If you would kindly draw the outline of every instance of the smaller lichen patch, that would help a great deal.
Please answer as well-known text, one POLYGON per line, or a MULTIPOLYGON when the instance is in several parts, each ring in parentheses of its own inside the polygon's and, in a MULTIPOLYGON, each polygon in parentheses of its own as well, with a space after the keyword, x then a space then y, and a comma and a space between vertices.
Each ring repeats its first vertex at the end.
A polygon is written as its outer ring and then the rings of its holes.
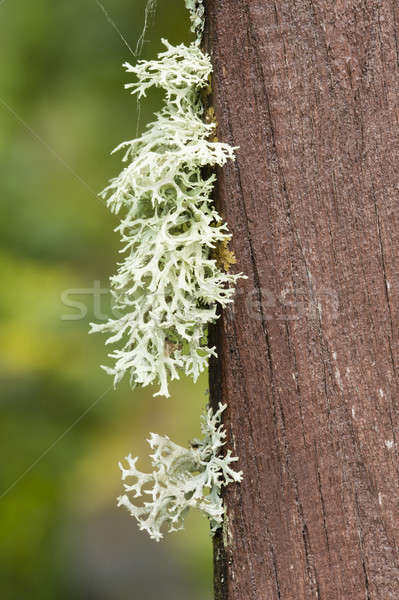
POLYGON ((209 518, 212 534, 223 524, 224 509, 220 493, 222 488, 231 482, 238 482, 242 480, 242 472, 236 471, 230 466, 239 459, 232 456, 230 449, 222 457, 221 450, 225 442, 226 434, 220 418, 227 405, 219 404, 219 408, 215 413, 209 408, 202 417, 201 430, 204 438, 193 440, 187 449, 172 442, 168 437, 151 433, 148 441, 153 452, 150 456, 154 472, 150 474, 143 473, 136 468, 137 457, 127 456, 127 469, 120 463, 122 474, 122 480, 133 479, 133 483, 124 484, 125 494, 118 498, 118 506, 125 506, 138 523, 141 530, 146 530, 152 539, 159 541, 163 537, 162 528, 172 532, 183 528, 185 514, 191 508, 197 508, 209 518), (133 494, 133 498, 149 495, 150 499, 139 505, 132 503, 129 496, 133 494))

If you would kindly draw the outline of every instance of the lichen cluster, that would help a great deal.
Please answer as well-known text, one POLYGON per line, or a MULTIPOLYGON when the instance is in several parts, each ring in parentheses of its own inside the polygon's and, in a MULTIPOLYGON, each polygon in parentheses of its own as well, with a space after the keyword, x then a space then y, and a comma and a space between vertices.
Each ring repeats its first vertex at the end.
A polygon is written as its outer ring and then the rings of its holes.
POLYGON ((179 368, 195 379, 207 366, 209 356, 216 352, 206 344, 206 326, 217 319, 216 304, 223 306, 232 301, 234 283, 239 276, 223 272, 211 253, 219 243, 226 243, 231 237, 213 206, 210 198, 216 175, 204 173, 204 167, 221 166, 234 157, 234 150, 229 144, 210 141, 216 125, 203 121, 204 110, 199 91, 206 86, 212 69, 209 57, 202 52, 196 44, 173 46, 163 39, 166 50, 153 61, 141 61, 135 66, 125 63, 126 70, 137 77, 137 82, 125 86, 141 99, 152 85, 165 90, 165 105, 141 137, 123 143, 115 149, 125 149, 124 161, 129 163, 104 191, 103 195, 113 213, 124 213, 118 228, 126 255, 111 283, 115 307, 122 316, 104 323, 91 325, 91 331, 102 331, 111 335, 106 343, 118 343, 122 345, 108 355, 115 361, 113 367, 103 367, 114 376, 115 385, 128 372, 132 386, 160 383, 159 394, 168 396, 168 380, 179 378, 179 368))
MULTIPOLYGON (((113 213, 121 213, 121 221, 117 228, 122 240, 124 257, 111 281, 114 306, 121 316, 100 324, 91 324, 91 332, 104 332, 110 335, 106 344, 119 344, 108 356, 115 361, 112 367, 102 367, 114 377, 115 385, 128 373, 132 386, 159 383, 158 394, 169 396, 168 381, 179 377, 179 369, 196 380, 216 350, 207 346, 207 325, 215 321, 217 304, 223 307, 232 301, 235 281, 243 275, 228 273, 229 267, 237 261, 228 247, 230 236, 227 227, 213 207, 211 196, 216 177, 208 167, 223 166, 228 159, 234 159, 234 148, 217 140, 213 108, 205 115, 203 99, 209 89, 209 77, 212 69, 209 57, 199 49, 204 25, 204 0, 185 0, 197 40, 190 45, 173 46, 163 39, 166 49, 153 61, 139 61, 135 67, 126 62, 124 68, 138 80, 125 86, 140 99, 153 87, 163 88, 166 103, 140 137, 123 143, 114 150, 124 149, 126 166, 102 193, 113 213)), ((118 500, 118 506, 125 506, 152 538, 158 541, 164 536, 162 530, 175 531, 182 528, 185 514, 193 506, 209 517, 212 533, 222 524, 224 510, 220 492, 228 483, 241 481, 242 474, 231 467, 238 459, 228 451, 222 457, 226 434, 220 419, 225 406, 220 404, 215 414, 210 408, 202 417, 202 440, 193 440, 188 450, 176 444, 166 436, 150 434, 152 473, 146 474, 136 468, 137 457, 126 456, 127 468, 120 464, 123 480, 131 480, 118 500), (145 501, 138 505, 130 500, 143 496, 145 501)))
POLYGON ((201 430, 204 437, 200 440, 193 440, 189 449, 184 448, 171 441, 168 437, 151 433, 148 442, 154 451, 151 457, 153 470, 151 474, 142 473, 136 467, 137 457, 126 456, 127 469, 120 463, 123 481, 131 478, 135 481, 130 484, 124 484, 125 494, 118 498, 118 506, 125 506, 133 517, 138 521, 139 528, 148 532, 150 537, 158 541, 163 538, 162 527, 170 532, 182 529, 185 515, 190 508, 197 508, 209 518, 212 533, 222 524, 224 510, 220 494, 221 488, 231 482, 240 482, 243 474, 232 469, 231 464, 237 461, 237 457, 232 457, 230 449, 223 457, 219 454, 225 442, 226 433, 220 422, 222 413, 227 406, 220 404, 218 409, 214 414, 210 408, 202 417, 201 430), (150 501, 144 501, 141 505, 133 504, 129 497, 133 492, 133 498, 150 497, 150 501))

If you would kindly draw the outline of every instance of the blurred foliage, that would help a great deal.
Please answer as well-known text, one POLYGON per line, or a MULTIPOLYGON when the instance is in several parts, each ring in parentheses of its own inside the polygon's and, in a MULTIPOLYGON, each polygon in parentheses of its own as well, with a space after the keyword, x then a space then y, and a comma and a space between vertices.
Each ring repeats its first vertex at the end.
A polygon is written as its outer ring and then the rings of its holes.
MULTIPOLYGON (((211 547, 207 523, 202 516, 191 515, 184 532, 175 534, 159 544, 147 540, 127 514, 114 506, 122 487, 117 462, 128 453, 148 455, 145 438, 150 430, 168 434, 181 444, 198 434, 200 412, 206 401, 206 377, 196 387, 186 379, 172 385, 172 399, 153 399, 151 390, 131 391, 126 383, 114 392, 110 379, 98 366, 107 362, 103 336, 88 336, 88 323, 98 312, 93 294, 82 291, 98 284, 105 288, 118 258, 119 240, 113 229, 116 222, 96 195, 120 169, 120 156, 108 156, 118 142, 135 137, 138 117, 136 101, 122 88, 127 79, 120 63, 135 60, 96 0, 61 2, 50 0, 4 0, 0 5, 0 170, 2 188, 0 206, 0 319, 1 435, 3 458, 0 473, 0 596, 6 600, 70 598, 120 599, 156 597, 199 600, 211 597, 211 547), (78 320, 76 306, 65 306, 65 297, 84 303, 86 315, 78 320), (70 290, 81 290, 71 297, 70 290)), ((166 37, 173 43, 191 39, 183 0, 160 2, 145 38, 143 57, 153 57, 161 46, 160 37, 166 37)), ((106 0, 102 4, 133 49, 144 24, 145 1, 106 0)), ((141 130, 161 101, 155 93, 141 106, 139 126, 141 130)), ((101 312, 109 310, 109 294, 100 296, 101 312)))

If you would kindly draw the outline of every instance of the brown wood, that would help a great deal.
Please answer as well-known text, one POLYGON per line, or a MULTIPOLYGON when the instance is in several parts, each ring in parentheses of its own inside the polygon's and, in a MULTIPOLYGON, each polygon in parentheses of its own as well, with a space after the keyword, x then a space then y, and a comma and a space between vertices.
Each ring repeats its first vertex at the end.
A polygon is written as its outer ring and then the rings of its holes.
POLYGON ((227 516, 224 532, 215 541, 215 584, 217 600, 399 599, 399 481, 398 477, 399 253, 399 40, 399 4, 394 0, 207 0, 206 46, 214 63, 213 92, 219 138, 239 147, 236 163, 227 165, 218 175, 217 204, 231 228, 238 269, 249 276, 240 284, 234 307, 227 309, 212 332, 220 357, 211 367, 211 401, 228 403, 225 420, 229 446, 238 457, 245 476, 243 484, 230 486, 225 493, 227 516))

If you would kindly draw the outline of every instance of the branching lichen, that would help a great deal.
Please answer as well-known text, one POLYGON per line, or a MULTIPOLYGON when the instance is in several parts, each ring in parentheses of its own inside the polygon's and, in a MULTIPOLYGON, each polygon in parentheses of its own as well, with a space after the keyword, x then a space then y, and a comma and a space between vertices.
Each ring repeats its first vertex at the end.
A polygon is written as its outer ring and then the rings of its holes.
POLYGON ((198 45, 201 41, 204 27, 205 15, 205 11, 204 7, 203 0, 185 0, 186 7, 189 11, 192 25, 191 30, 196 34, 198 45))
POLYGON ((126 456, 127 469, 120 463, 123 479, 132 478, 136 481, 131 484, 124 484, 125 494, 118 498, 118 506, 125 506, 138 522, 140 529, 147 531, 152 539, 159 541, 163 536, 162 527, 167 528, 169 532, 182 529, 185 515, 190 508, 197 508, 209 518, 212 532, 222 525, 224 510, 220 494, 221 488, 231 482, 240 482, 243 474, 232 469, 230 465, 239 459, 232 456, 230 449, 223 457, 219 454, 225 442, 226 433, 221 422, 221 415, 227 405, 220 405, 214 414, 210 408, 202 417, 201 431, 204 437, 200 440, 192 440, 189 450, 174 443, 167 437, 151 433, 148 441, 154 453, 150 456, 154 471, 150 474, 143 473, 136 469, 137 457, 126 456), (151 500, 139 506, 132 503, 129 496, 133 492, 133 497, 150 496, 151 500))
MULTIPOLYGON (((234 157, 234 148, 225 143, 209 140, 215 134, 215 124, 203 121, 204 110, 199 91, 206 86, 212 69, 209 57, 202 52, 197 44, 173 46, 163 39, 166 49, 154 61, 139 61, 135 67, 125 62, 125 69, 137 77, 137 82, 125 86, 140 98, 153 86, 162 88, 165 92, 165 106, 139 138, 122 143, 116 150, 125 149, 124 161, 130 162, 102 194, 113 213, 124 212, 118 230, 121 236, 126 256, 119 266, 118 272, 111 280, 114 304, 122 316, 104 323, 91 325, 91 331, 102 331, 111 335, 106 343, 119 343, 123 346, 108 354, 116 363, 104 369, 114 376, 115 385, 128 372, 132 386, 160 383, 159 394, 168 396, 168 380, 179 378, 179 368, 196 380, 216 351, 206 343, 206 326, 217 319, 216 304, 223 306, 232 301, 234 283, 240 275, 225 273, 211 253, 217 246, 224 245, 231 237, 212 204, 211 195, 215 179, 214 174, 204 175, 204 167, 221 166, 234 157)), ((187 2, 194 15, 201 16, 201 2, 187 2)))
MULTIPOLYGON (((168 380, 179 378, 179 368, 196 380, 216 350, 207 345, 207 325, 215 321, 217 304, 223 307, 232 301, 235 281, 244 275, 228 273, 229 267, 237 261, 228 246, 231 235, 213 206, 211 196, 215 179, 210 169, 234 158, 234 148, 217 140, 214 109, 210 106, 205 114, 206 95, 210 93, 211 60, 199 48, 204 28, 204 0, 185 0, 197 40, 190 45, 173 46, 163 39, 166 49, 153 61, 140 61, 134 66, 124 63, 126 70, 136 76, 138 81, 125 85, 140 100, 152 86, 162 88, 165 93, 165 105, 140 137, 120 144, 115 150, 124 149, 127 165, 101 194, 113 213, 123 213, 118 228, 124 247, 121 251, 125 256, 111 282, 114 306, 122 316, 100 324, 91 324, 91 332, 104 332, 110 334, 106 344, 121 344, 108 356, 114 360, 113 367, 102 367, 113 376, 115 385, 128 373, 132 386, 159 383, 159 394, 168 396, 168 380)), ((238 460, 229 449, 222 457, 221 450, 227 437, 220 418, 227 405, 220 404, 215 414, 210 408, 202 417, 202 439, 192 441, 188 450, 176 444, 167 437, 151 433, 149 440, 153 472, 147 475, 136 468, 138 458, 126 457, 127 467, 120 464, 123 480, 132 478, 133 482, 124 485, 125 493, 118 498, 118 506, 125 506, 152 538, 158 541, 164 536, 162 530, 175 531, 182 528, 185 515, 190 508, 197 508, 209 518, 212 532, 222 525, 224 510, 220 490, 229 483, 242 481, 242 473, 234 470, 231 465, 238 460), (131 496, 151 498, 139 505, 131 501, 131 496)), ((157 2, 149 0, 146 10, 146 23, 157 2)), ((136 48, 141 49, 146 26, 136 48)))

